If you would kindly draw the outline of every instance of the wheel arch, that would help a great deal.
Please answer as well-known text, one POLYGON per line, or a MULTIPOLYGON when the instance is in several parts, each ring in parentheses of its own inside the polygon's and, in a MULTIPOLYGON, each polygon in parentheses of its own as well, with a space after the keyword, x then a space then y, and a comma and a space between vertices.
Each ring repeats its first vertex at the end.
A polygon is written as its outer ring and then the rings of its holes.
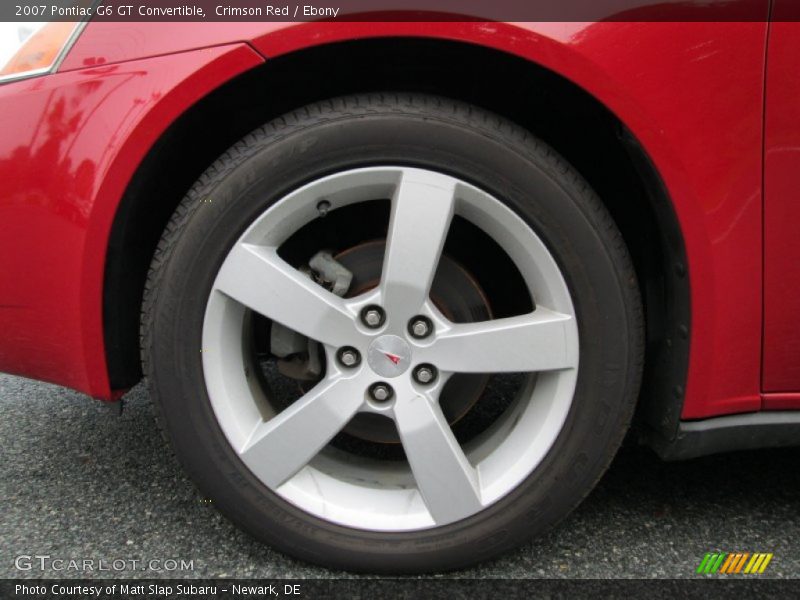
POLYGON ((259 125, 299 106, 338 95, 382 90, 424 92, 457 98, 480 106, 517 122, 552 146, 580 171, 602 198, 617 223, 632 254, 645 305, 647 340, 644 383, 637 418, 671 440, 678 428, 689 362, 690 316, 688 267, 682 232, 668 192, 648 153, 625 124, 596 98, 568 79, 531 61, 488 47, 454 41, 425 38, 376 38, 334 43, 288 52, 234 78, 195 103, 164 132, 139 165, 116 210, 106 254, 103 294, 103 327, 108 374, 113 390, 134 386, 141 376, 139 357, 139 317, 144 284, 153 252, 171 214, 191 185, 210 164, 233 143, 259 125), (483 73, 477 84, 473 72, 483 73))

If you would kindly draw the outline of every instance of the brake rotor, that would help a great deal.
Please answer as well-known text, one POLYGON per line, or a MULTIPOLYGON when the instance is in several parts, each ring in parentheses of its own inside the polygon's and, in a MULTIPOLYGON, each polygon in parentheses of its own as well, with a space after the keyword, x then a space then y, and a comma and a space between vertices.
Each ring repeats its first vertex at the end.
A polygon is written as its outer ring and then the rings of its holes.
MULTIPOLYGON (((450 321, 458 323, 485 321, 493 317, 487 298, 477 281, 457 262, 443 254, 440 260, 430 293, 431 301, 450 321)), ((385 240, 376 240, 357 245, 333 257, 352 273, 353 277, 347 297, 357 296, 378 286, 380 279, 385 250, 385 240)), ((486 374, 454 374, 441 391, 439 402, 445 417, 451 426, 467 414, 482 395, 490 376, 486 374)), ((342 432, 366 441, 388 444, 399 444, 400 440, 393 422, 385 417, 372 413, 358 413, 342 432)))

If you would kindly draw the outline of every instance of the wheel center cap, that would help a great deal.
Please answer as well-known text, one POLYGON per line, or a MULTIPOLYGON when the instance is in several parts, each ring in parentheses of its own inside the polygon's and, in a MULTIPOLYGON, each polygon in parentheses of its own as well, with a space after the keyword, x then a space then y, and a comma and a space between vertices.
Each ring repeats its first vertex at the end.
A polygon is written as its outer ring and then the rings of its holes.
POLYGON ((400 337, 393 335, 385 335, 377 338, 369 345, 367 361, 371 369, 380 376, 389 378, 399 376, 409 368, 411 361, 411 349, 408 343, 400 337))

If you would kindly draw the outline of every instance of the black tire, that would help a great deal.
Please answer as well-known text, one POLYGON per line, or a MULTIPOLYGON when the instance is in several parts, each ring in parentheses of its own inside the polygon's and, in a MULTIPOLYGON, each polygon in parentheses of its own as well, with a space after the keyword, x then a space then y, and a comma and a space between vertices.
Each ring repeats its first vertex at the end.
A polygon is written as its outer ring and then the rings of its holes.
POLYGON ((378 94, 344 97, 314 104, 280 117, 249 134, 220 157, 193 186, 172 217, 155 254, 146 287, 142 317, 141 340, 144 368, 161 426, 188 473, 219 510, 247 532, 288 554, 333 568, 380 573, 432 572, 462 567, 507 551, 559 522, 589 493, 612 459, 628 427, 638 392, 643 360, 643 319, 635 273, 620 232, 598 197, 576 171, 545 144, 511 122, 473 106, 438 97, 404 94, 378 94), (517 212, 543 239, 561 267, 575 303, 580 333, 580 367, 573 405, 557 441, 537 469, 515 491, 475 516, 444 527, 410 533, 379 533, 349 529, 312 517, 277 496, 256 479, 231 449, 214 416, 205 387, 199 347, 206 300, 218 268, 229 249, 249 223, 268 206, 301 184, 339 170, 380 164, 405 164, 447 172, 485 189, 517 212))

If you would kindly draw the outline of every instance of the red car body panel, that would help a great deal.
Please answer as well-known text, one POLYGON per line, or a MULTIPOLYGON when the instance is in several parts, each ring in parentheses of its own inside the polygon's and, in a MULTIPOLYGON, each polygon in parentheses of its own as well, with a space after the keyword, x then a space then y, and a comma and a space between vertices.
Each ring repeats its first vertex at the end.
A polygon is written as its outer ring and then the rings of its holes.
POLYGON ((0 346, 0 370, 62 384, 107 400, 114 396, 108 381, 102 329, 103 268, 109 235, 117 205, 135 169, 163 131, 182 111, 230 78, 262 62, 262 58, 247 45, 237 44, 58 74, 0 86, 0 181, 5 182, 0 197, 0 305, 0 329, 4 338, 0 346))
MULTIPOLYGON (((198 24, 90 23, 56 75, 0 86, 0 164, 13 188, 0 191, 0 259, 5 276, 0 282, 0 324, 8 339, 0 345, 0 369, 67 385, 104 399, 114 397, 107 378, 102 333, 102 286, 104 259, 114 215, 125 186, 148 149, 173 119, 222 82, 273 57, 315 45, 372 37, 424 37, 457 40, 490 47, 533 61, 576 83, 610 109, 639 140, 666 185, 683 233, 689 264, 692 312, 690 361, 682 419, 693 419, 762 409, 762 256, 762 156, 765 66, 768 26, 765 20, 749 22, 451 23, 219 23, 198 24), (52 95, 63 98, 63 115, 45 104, 52 95), (41 172, 43 162, 53 166, 41 172)), ((767 200, 783 207, 793 199, 778 192, 767 200)), ((767 14, 769 0, 747 1, 767 14)))
MULTIPOLYGON (((763 386, 765 393, 765 408, 800 408, 800 394, 790 394, 800 390, 800 270, 800 237, 797 232, 800 221, 800 204, 797 179, 800 172, 800 69, 797 44, 800 34, 800 23, 794 21, 774 22, 771 29, 766 96, 768 100, 765 122, 765 221, 764 290, 765 306, 763 374, 763 386)), ((790 0, 776 6, 776 16, 784 18, 784 10, 789 8, 790 0)))

